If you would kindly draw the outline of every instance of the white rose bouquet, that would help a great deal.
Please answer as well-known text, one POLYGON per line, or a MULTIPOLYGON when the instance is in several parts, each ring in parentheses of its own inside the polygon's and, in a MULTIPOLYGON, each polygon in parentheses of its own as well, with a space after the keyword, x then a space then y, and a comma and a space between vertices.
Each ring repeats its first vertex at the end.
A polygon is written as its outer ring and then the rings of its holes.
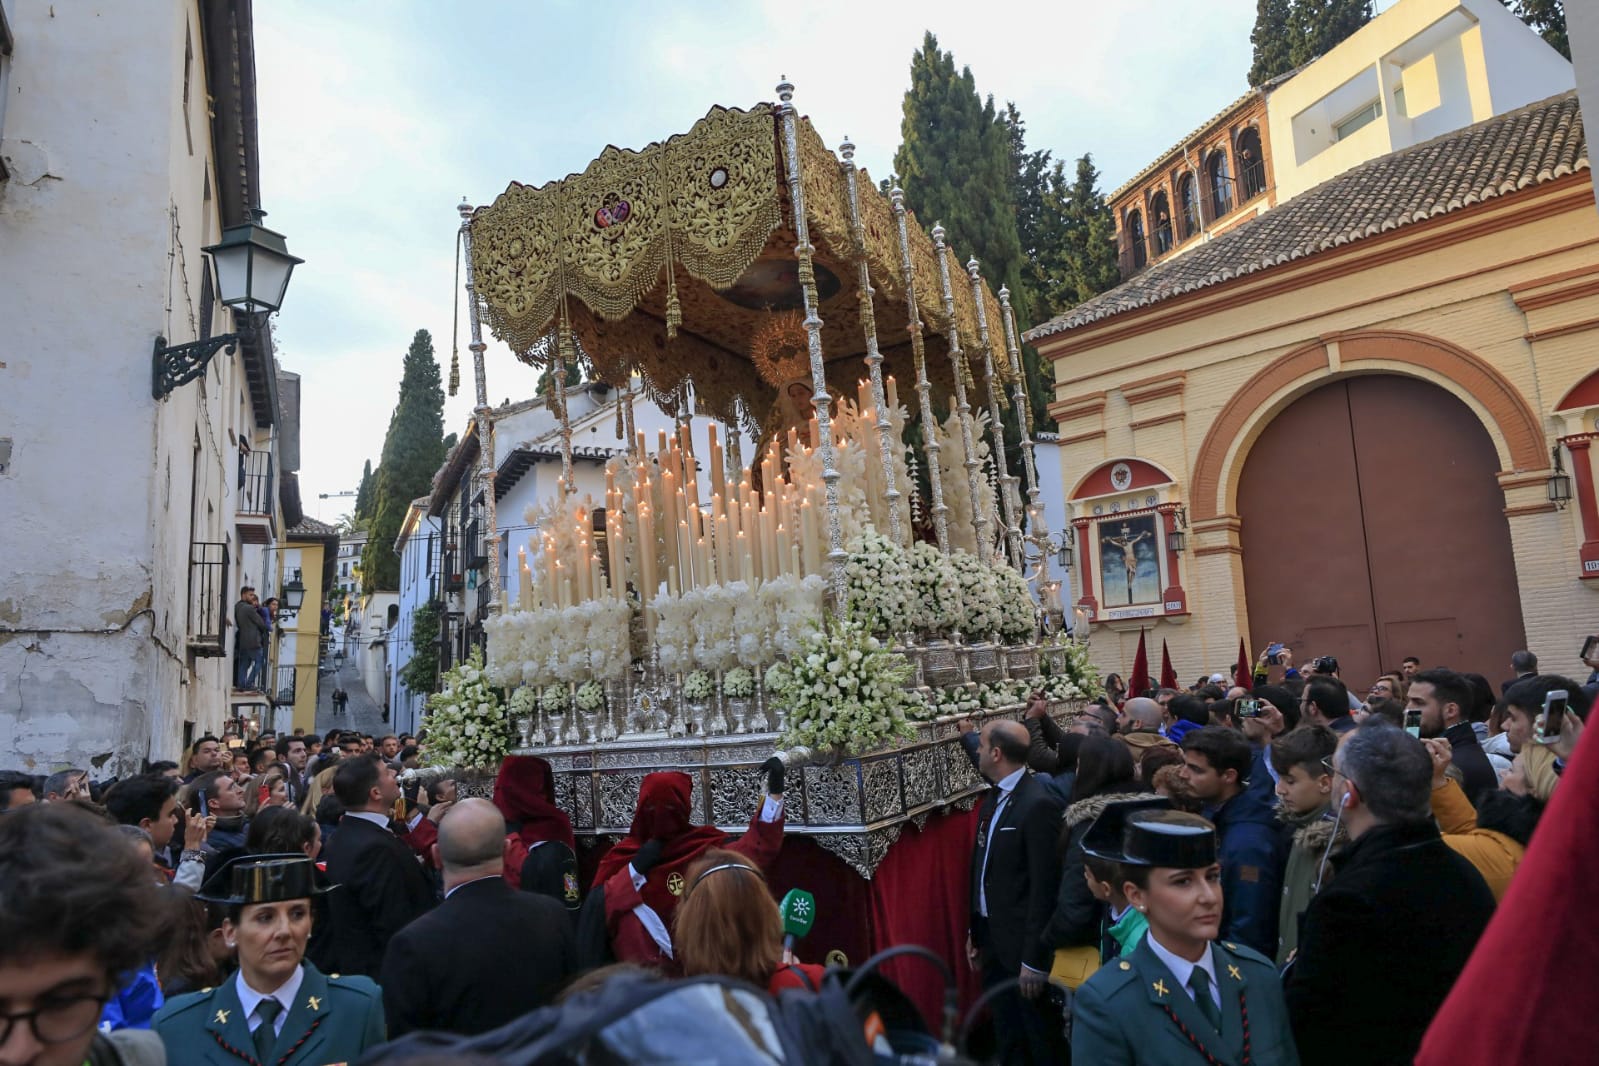
POLYGON ((748 698, 754 695, 754 676, 750 670, 741 666, 728 671, 723 677, 722 688, 725 695, 730 698, 748 698))
POLYGON ((605 701, 604 687, 597 681, 591 680, 578 686, 574 700, 577 707, 584 712, 594 712, 603 708, 605 701))
POLYGON ((474 650, 472 656, 445 673, 440 692, 429 697, 423 724, 428 733, 426 759, 430 765, 466 768, 495 768, 512 747, 512 732, 508 716, 486 674, 481 651, 474 650))
POLYGON ((935 545, 917 541, 907 552, 912 606, 910 628, 931 635, 945 635, 955 630, 960 624, 960 596, 955 577, 947 559, 935 545))
POLYGON ((905 552, 898 545, 869 527, 849 544, 850 555, 845 565, 846 585, 846 609, 849 616, 867 623, 876 633, 900 634, 914 628, 917 608, 911 580, 911 565, 905 552))
POLYGON ((913 672, 908 661, 878 640, 861 621, 824 619, 823 625, 807 631, 801 639, 799 652, 775 679, 768 673, 774 699, 788 709, 788 727, 781 744, 861 753, 893 739, 914 737, 911 718, 920 714, 921 697, 906 687, 913 672))
POLYGON ((959 630, 968 640, 977 641, 987 640, 1000 631, 1005 614, 994 570, 975 556, 963 551, 953 551, 947 559, 960 594, 961 608, 959 630))
POLYGON ((696 702, 707 700, 713 696, 715 691, 715 683, 713 679, 707 672, 700 670, 695 670, 686 675, 683 682, 681 693, 684 699, 696 702))
POLYGON ((569 709, 571 694, 567 685, 551 683, 545 687, 540 696, 540 704, 546 713, 564 713, 569 709))

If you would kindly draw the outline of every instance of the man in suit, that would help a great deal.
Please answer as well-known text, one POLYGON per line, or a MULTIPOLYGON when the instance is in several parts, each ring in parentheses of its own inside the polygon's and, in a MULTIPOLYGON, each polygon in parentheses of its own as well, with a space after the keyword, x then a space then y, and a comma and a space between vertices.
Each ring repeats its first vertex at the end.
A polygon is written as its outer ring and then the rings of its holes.
POLYGON ((1503 694, 1507 694, 1512 686, 1521 681, 1538 676, 1538 660, 1535 654, 1527 650, 1518 650, 1512 654, 1510 663, 1516 674, 1513 678, 1502 683, 1501 689, 1503 694))
POLYGON ((1025 769, 1031 742, 1027 729, 1014 720, 991 721, 979 735, 979 770, 994 786, 981 803, 977 836, 971 863, 970 929, 967 955, 986 989, 1009 979, 1020 979, 1020 992, 999 996, 993 1007, 1002 1059, 1012 1062, 1060 1062, 1063 1048, 1059 1015, 1052 1017, 1045 991, 1054 951, 1040 936, 1054 908, 1061 871, 1055 848, 1062 809, 1056 796, 1025 769))
POLYGON ((505 819, 489 800, 463 799, 440 822, 435 850, 444 873, 445 897, 443 903, 402 930, 389 942, 380 977, 390 1038, 418 1029, 434 1029, 465 1035, 490 1031, 549 1001, 578 968, 574 926, 563 905, 551 897, 513 890, 502 875, 508 843, 505 819))
POLYGON ((409 846, 391 831, 389 814, 401 792, 394 770, 372 754, 344 760, 333 776, 334 793, 346 809, 337 832, 325 850, 328 879, 341 887, 329 896, 332 931, 332 957, 339 972, 376 976, 386 947, 395 934, 433 906, 434 899, 418 859, 409 846))
POLYGON ((1420 740, 1379 718, 1357 727, 1333 755, 1333 795, 1352 843, 1336 860, 1337 872, 1311 901, 1304 916, 1298 956, 1285 981, 1286 1001, 1303 1066, 1411 1062, 1424 1034, 1494 913, 1494 897, 1478 871, 1443 841, 1430 813, 1431 760, 1420 740), (1372 974, 1375 959, 1386 994, 1361 996, 1358 1007, 1351 1010, 1350 987, 1372 974))

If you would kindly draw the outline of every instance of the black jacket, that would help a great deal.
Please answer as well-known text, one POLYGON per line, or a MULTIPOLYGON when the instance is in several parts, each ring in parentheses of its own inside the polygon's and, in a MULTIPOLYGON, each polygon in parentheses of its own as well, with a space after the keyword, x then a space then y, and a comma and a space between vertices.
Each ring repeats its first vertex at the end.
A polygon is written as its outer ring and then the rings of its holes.
POLYGON ((499 876, 461 885, 433 910, 413 922, 391 939, 383 963, 380 981, 390 1038, 418 1029, 433 1029, 465 1035, 487 1032, 549 1002, 578 968, 572 920, 559 902, 539 894, 515 891, 499 876))
POLYGON ((1446 845, 1433 823, 1376 826, 1363 834, 1336 860, 1336 873, 1306 909, 1297 960, 1286 979, 1285 994, 1303 1066, 1381 1066, 1411 1063, 1427 1028, 1460 973, 1494 910, 1493 896, 1476 868, 1446 845))
POLYGON ((1081 946, 1100 946, 1106 907, 1089 890, 1083 874, 1085 858, 1082 842, 1089 828, 1110 803, 1149 798, 1150 794, 1128 790, 1130 786, 1121 785, 1112 791, 1079 800, 1065 808, 1063 823, 1067 839, 1057 893, 1051 914, 1041 935, 1051 949, 1081 946))
POLYGON ((339 887, 328 895, 332 925, 332 955, 338 973, 377 977, 386 946, 394 935, 433 906, 434 897, 414 852, 392 832, 348 813, 340 821, 338 831, 324 849, 328 879, 339 887))
POLYGON ((1034 775, 1023 772, 996 823, 993 814, 1001 791, 994 787, 983 798, 979 813, 979 846, 974 847, 969 876, 972 928, 980 931, 978 947, 1009 974, 1019 973, 1023 963, 1047 973, 1051 967, 1054 950, 1041 935, 1054 908, 1061 871, 1055 845, 1062 808, 1051 792, 1034 775), (986 885, 987 923, 979 922, 979 881, 986 885), (991 838, 985 875, 982 842, 985 830, 991 838))
POLYGON ((1479 802, 1482 794, 1498 787, 1498 776, 1482 747, 1470 722, 1462 721, 1446 729, 1444 736, 1451 743, 1453 764, 1461 770, 1463 790, 1474 806, 1479 802))

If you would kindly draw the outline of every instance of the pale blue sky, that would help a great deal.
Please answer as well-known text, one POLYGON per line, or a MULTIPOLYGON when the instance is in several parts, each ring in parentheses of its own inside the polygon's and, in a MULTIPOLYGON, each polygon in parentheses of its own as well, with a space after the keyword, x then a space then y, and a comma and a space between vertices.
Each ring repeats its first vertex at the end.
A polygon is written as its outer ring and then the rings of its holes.
MULTIPOLYGON (((264 208, 305 264, 297 270, 276 328, 282 364, 303 375, 301 487, 308 513, 332 522, 354 502, 316 496, 356 487, 364 459, 377 459, 396 391, 402 356, 416 328, 429 328, 446 374, 452 324, 456 202, 489 203, 512 179, 536 185, 581 169, 608 143, 635 148, 685 129, 714 104, 746 106, 774 98, 773 85, 785 74, 797 85, 795 102, 833 147, 849 135, 874 176, 886 175, 896 148, 909 61, 927 28, 974 73, 980 92, 1016 102, 1027 124, 1030 145, 1067 158, 1094 152, 1107 192, 1244 91, 1255 5, 1251 0, 1092 0, 883 3, 870 2, 618 3, 261 0, 255 4, 264 208)), ((491 343, 487 385, 491 403, 529 394, 534 374, 491 343)), ((463 394, 446 402, 446 430, 460 431, 470 412, 471 374, 462 313, 463 394)))

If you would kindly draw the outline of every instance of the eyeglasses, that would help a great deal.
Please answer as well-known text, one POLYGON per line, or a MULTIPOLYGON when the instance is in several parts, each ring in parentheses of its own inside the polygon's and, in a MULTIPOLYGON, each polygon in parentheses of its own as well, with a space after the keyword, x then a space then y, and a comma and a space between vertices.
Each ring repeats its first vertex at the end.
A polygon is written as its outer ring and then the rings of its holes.
POLYGON ((65 1043, 84 1036, 96 1026, 108 997, 101 995, 84 995, 49 1001, 31 1011, 0 1015, 0 1047, 9 1042, 14 1024, 22 1022, 28 1023, 37 1041, 49 1045, 65 1043))

